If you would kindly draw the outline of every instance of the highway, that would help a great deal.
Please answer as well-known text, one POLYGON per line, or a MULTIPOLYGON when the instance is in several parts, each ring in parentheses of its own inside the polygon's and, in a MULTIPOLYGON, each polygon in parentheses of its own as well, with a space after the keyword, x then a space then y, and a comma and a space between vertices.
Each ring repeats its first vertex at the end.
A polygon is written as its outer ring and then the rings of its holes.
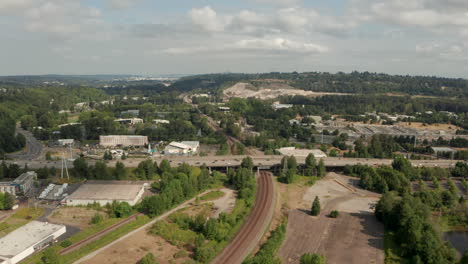
MULTIPOLYGON (((163 159, 169 160, 172 166, 177 166, 184 163, 194 166, 201 166, 204 164, 208 167, 215 168, 238 167, 245 155, 240 155, 238 156, 205 156, 201 157, 197 156, 156 156, 152 159, 159 164, 163 159)), ((326 167, 343 167, 346 165, 353 165, 360 164, 372 166, 387 165, 391 165, 393 159, 378 159, 350 158, 327 157, 323 159, 326 167)), ((61 168, 61 161, 20 160, 11 160, 6 163, 15 163, 21 166, 27 165, 30 168, 38 169, 46 166, 50 167, 61 168)), ((412 160, 411 163, 416 167, 436 167, 447 168, 454 167, 458 160, 412 160)), ((260 155, 256 156, 251 156, 255 166, 264 167, 266 168, 280 164, 283 156, 277 155, 260 155)), ((127 167, 136 167, 143 159, 129 159, 121 161, 127 167)), ((296 157, 298 164, 305 164, 305 157, 296 157)), ((115 166, 116 161, 109 161, 107 166, 115 166)), ((68 160, 68 168, 73 168, 73 162, 68 160)), ((93 164, 96 162, 91 160, 88 164, 93 164)))
POLYGON ((30 160, 37 159, 41 154, 43 147, 42 143, 37 140, 32 134, 32 133, 23 129, 18 125, 16 131, 21 134, 25 136, 26 140, 26 144, 25 148, 21 151, 15 153, 9 154, 7 154, 7 157, 11 159, 22 160, 30 160))

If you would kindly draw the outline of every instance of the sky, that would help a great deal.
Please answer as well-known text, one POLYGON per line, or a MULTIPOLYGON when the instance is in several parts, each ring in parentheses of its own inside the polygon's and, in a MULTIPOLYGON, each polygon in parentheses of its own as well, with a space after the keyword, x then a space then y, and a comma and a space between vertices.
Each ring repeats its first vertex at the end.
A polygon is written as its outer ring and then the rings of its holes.
POLYGON ((163 74, 193 74, 226 72, 317 71, 323 72, 354 71, 384 72, 394 74, 429 75, 468 78, 468 0, 216 0, 0 0, 0 75, 59 74, 134 74, 152 76, 163 74))

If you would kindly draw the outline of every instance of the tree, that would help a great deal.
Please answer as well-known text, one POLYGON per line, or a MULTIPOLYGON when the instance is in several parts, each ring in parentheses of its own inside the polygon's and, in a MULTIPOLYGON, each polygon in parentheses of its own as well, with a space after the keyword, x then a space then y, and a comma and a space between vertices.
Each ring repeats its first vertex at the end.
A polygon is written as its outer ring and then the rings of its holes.
POLYGON ((323 256, 316 254, 307 253, 307 254, 302 255, 300 259, 300 264, 326 264, 326 260, 325 256, 323 256))
POLYGON ((128 216, 132 213, 132 207, 126 202, 116 202, 114 201, 111 206, 112 214, 116 216, 114 217, 120 218, 124 218, 128 216))
POLYGON ((249 168, 247 169, 252 170, 254 165, 253 162, 252 158, 249 156, 248 156, 244 158, 241 163, 241 167, 245 168, 249 168))
POLYGON ((320 207, 320 201, 318 197, 319 196, 316 196, 313 202, 311 210, 311 215, 316 216, 318 216, 320 213, 321 208, 320 207))
POLYGON ((125 165, 121 162, 117 162, 115 167, 114 174, 114 178, 118 180, 123 180, 127 178, 127 172, 125 168, 125 165))
POLYGON ((88 164, 84 157, 80 157, 76 159, 75 159, 73 163, 73 171, 75 175, 75 177, 84 178, 88 179, 90 177, 89 168, 88 164))
POLYGON ((140 264, 157 264, 156 260, 153 254, 152 253, 148 253, 137 263, 140 264))
POLYGON ((305 164, 305 176, 316 176, 317 174, 317 166, 315 156, 311 153, 306 157, 305 164))
POLYGON ((15 201, 15 197, 11 194, 10 193, 6 193, 4 194, 3 209, 7 210, 11 210, 14 205, 15 201))
POLYGON ((293 174, 295 175, 297 172, 297 162, 295 157, 294 156, 290 156, 288 159, 288 169, 292 171, 292 175, 293 174))
POLYGON ((126 152, 124 152, 121 157, 121 160, 126 160, 127 159, 127 155, 124 153, 126 152))
POLYGON ((459 263, 462 264, 468 264, 468 250, 466 250, 463 255, 459 263))
POLYGON ((111 153, 110 152, 106 150, 103 157, 104 160, 112 160, 112 158, 113 158, 111 153))
POLYGON ((318 176, 322 178, 325 177, 326 174, 326 170, 325 165, 323 159, 320 159, 318 166, 317 165, 318 176))

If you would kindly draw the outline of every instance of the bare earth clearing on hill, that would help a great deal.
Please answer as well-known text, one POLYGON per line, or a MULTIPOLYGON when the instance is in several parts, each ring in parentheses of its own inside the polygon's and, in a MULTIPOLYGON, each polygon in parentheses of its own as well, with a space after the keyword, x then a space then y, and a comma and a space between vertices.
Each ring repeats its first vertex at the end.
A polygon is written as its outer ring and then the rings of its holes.
POLYGON ((306 190, 302 197, 303 201, 295 208, 290 208, 286 238, 281 248, 279 254, 284 263, 299 263, 300 256, 305 253, 318 253, 326 255, 329 264, 353 263, 384 263, 383 238, 383 225, 377 221, 373 213, 374 204, 380 199, 378 194, 362 190, 352 184, 355 179, 333 173, 329 173, 326 178, 317 182, 311 187, 306 190), (316 195, 320 197, 322 210, 320 217, 314 217, 309 215, 311 204, 316 195), (340 210, 339 218, 334 219, 326 216, 333 210, 340 210))

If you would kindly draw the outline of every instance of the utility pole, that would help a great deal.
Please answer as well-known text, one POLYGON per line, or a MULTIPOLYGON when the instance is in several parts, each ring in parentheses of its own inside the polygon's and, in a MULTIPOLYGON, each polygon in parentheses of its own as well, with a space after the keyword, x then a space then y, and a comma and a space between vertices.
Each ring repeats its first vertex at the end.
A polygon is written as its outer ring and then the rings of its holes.
POLYGON ((63 180, 64 173, 64 169, 65 167, 65 171, 66 173, 67 179, 69 179, 69 175, 68 171, 67 164, 65 157, 65 155, 66 154, 62 153, 62 164, 61 173, 61 177, 63 180))

